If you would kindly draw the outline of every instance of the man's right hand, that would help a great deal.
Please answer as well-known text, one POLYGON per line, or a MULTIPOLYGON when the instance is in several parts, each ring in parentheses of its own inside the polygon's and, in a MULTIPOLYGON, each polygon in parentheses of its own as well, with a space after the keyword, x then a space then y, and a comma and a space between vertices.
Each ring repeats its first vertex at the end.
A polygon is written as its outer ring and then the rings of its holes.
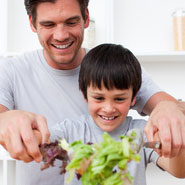
POLYGON ((16 110, 8 110, 10 111, 1 112, 0 115, 0 144, 9 152, 11 157, 15 159, 24 161, 25 162, 29 162, 34 160, 39 163, 42 159, 42 155, 41 155, 37 141, 33 132, 33 130, 37 130, 41 133, 42 139, 42 143, 47 143, 49 140, 49 136, 50 136, 46 121, 46 120, 43 116, 36 114, 28 112, 16 110))

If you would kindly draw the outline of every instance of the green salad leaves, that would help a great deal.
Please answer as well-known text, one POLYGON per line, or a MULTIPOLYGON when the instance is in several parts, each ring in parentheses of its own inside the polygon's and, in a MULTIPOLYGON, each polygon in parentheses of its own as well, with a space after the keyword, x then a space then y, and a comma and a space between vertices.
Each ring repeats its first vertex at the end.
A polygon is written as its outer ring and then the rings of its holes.
POLYGON ((83 185, 124 185, 131 184, 133 179, 130 175, 129 171, 127 169, 127 164, 131 161, 140 162, 140 155, 138 154, 137 147, 134 141, 137 133, 133 132, 128 136, 121 136, 120 141, 116 141, 106 133, 104 133, 102 142, 98 144, 97 143, 91 144, 84 144, 80 141, 76 141, 69 145, 68 146, 64 140, 62 140, 59 145, 69 153, 71 153, 72 150, 71 159, 66 168, 66 171, 70 173, 68 180, 69 182, 73 177, 75 173, 76 173, 82 182, 83 185))

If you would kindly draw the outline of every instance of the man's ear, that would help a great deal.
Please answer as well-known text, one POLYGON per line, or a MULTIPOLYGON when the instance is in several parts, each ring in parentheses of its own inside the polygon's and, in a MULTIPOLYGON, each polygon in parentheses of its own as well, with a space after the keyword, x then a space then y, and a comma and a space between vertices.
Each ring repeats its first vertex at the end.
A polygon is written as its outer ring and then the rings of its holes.
POLYGON ((33 23, 33 21, 31 15, 29 15, 29 20, 30 26, 33 32, 37 32, 37 31, 33 23))
POLYGON ((87 28, 89 25, 90 22, 89 11, 87 7, 85 14, 86 12, 86 18, 84 26, 84 28, 87 28))

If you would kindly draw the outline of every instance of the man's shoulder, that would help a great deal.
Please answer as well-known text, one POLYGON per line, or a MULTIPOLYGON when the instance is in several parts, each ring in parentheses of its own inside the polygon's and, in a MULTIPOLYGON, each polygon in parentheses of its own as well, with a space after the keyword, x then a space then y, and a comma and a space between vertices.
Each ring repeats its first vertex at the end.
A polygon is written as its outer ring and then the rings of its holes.
POLYGON ((38 67, 39 62, 42 52, 42 50, 33 50, 35 51, 30 51, 22 53, 16 55, 12 55, 7 57, 2 58, 0 61, 0 65, 2 69, 2 70, 6 70, 10 71, 11 68, 12 70, 13 71, 22 71, 20 72, 26 71, 24 72, 28 71, 28 72, 33 68, 38 67))
POLYGON ((35 59, 38 59, 40 54, 42 53, 42 50, 40 49, 37 50, 29 51, 23 53, 15 54, 11 54, 7 56, 5 56, 0 59, 0 64, 2 63, 17 64, 21 62, 22 65, 23 63, 24 62, 29 62, 31 59, 34 63, 35 59))

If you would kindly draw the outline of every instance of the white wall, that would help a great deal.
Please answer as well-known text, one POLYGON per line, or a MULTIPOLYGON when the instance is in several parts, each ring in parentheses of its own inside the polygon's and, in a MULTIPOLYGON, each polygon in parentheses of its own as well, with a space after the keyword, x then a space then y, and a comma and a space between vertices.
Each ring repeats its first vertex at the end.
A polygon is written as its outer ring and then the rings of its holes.
POLYGON ((152 62, 148 63, 146 62, 142 62, 142 66, 144 67, 154 80, 157 84, 159 84, 161 88, 165 89, 165 91, 169 93, 178 99, 181 99, 185 101, 185 77, 185 59, 184 62, 174 62, 170 63, 166 62, 152 62))
POLYGON ((173 11, 179 8, 185 8, 185 0, 115 0, 115 12, 114 23, 115 43, 121 43, 127 47, 128 47, 134 51, 166 51, 173 50, 172 15, 171 17, 173 11))
POLYGON ((11 1, 9 0, 8 3, 8 24, 7 47, 7 51, 12 53, 19 52, 28 51, 33 49, 40 48, 40 45, 37 38, 37 35, 31 31, 29 24, 28 17, 26 13, 26 11, 24 7, 24 0, 15 0, 11 1))

